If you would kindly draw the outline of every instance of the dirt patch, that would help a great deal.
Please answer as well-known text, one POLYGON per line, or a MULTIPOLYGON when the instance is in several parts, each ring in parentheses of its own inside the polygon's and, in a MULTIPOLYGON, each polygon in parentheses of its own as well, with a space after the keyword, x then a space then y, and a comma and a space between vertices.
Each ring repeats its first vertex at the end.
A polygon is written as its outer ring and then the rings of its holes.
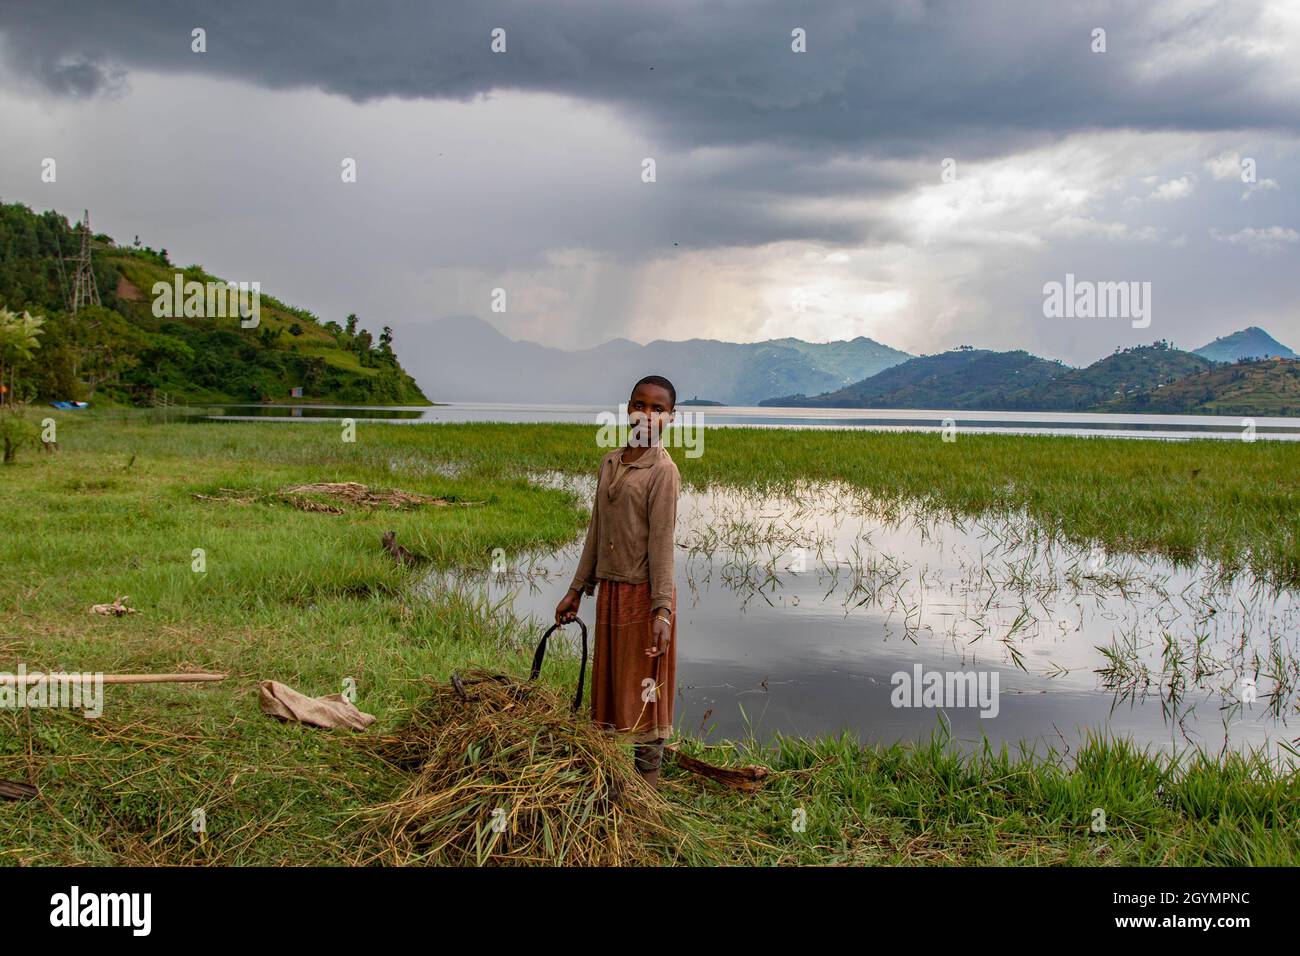
POLYGON ((117 297, 129 301, 141 301, 145 298, 141 291, 123 275, 119 275, 119 278, 115 292, 117 297))

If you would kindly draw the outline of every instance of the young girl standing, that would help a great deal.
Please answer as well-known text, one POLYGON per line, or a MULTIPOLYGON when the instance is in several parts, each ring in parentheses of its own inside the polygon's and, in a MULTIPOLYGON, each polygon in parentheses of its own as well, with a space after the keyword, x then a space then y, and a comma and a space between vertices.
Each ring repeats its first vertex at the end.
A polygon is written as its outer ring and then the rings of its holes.
POLYGON ((651 785, 657 786, 664 741, 672 732, 675 688, 676 614, 673 543, 680 481, 679 470, 662 444, 663 431, 675 413, 675 388, 665 377, 648 375, 636 384, 628 404, 630 431, 627 445, 603 456, 585 544, 571 587, 555 609, 556 623, 568 623, 576 618, 583 593, 591 595, 599 582, 591 686, 592 719, 603 729, 635 744, 636 768, 651 785))

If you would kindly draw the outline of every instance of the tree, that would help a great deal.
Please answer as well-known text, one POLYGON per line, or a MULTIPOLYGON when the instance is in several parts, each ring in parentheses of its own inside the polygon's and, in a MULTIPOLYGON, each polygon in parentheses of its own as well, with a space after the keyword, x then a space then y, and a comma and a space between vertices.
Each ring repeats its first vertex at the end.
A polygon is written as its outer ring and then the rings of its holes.
POLYGON ((346 321, 346 333, 350 338, 355 336, 359 319, 355 314, 348 314, 346 321))
POLYGON ((34 423, 26 417, 23 405, 12 402, 0 409, 0 443, 3 447, 3 464, 8 465, 15 463, 18 449, 24 444, 35 443, 39 438, 40 433, 34 423))
POLYGON ((102 306, 90 306, 80 310, 74 330, 77 360, 74 372, 86 385, 88 399, 93 398, 96 388, 116 381, 121 373, 139 364, 139 356, 147 344, 144 334, 117 312, 102 306))
POLYGON ((38 337, 44 333, 40 326, 45 322, 43 317, 31 315, 25 311, 20 315, 8 310, 0 309, 0 386, 4 381, 4 372, 7 366, 10 374, 7 395, 0 395, 0 403, 7 398, 10 403, 16 401, 16 367, 19 362, 30 360, 34 351, 40 347, 38 337))
POLYGON ((384 326, 379 337, 379 351, 386 361, 392 361, 394 357, 392 348, 393 334, 392 327, 384 326))
POLYGON ((43 317, 33 316, 25 311, 20 315, 8 310, 0 309, 0 383, 3 383, 5 366, 9 371, 9 384, 6 395, 0 395, 0 401, 7 399, 6 407, 0 414, 0 437, 3 443, 3 463, 14 464, 19 444, 32 439, 32 425, 25 419, 17 398, 16 364, 21 361, 28 361, 40 346, 38 338, 42 333, 43 317))
POLYGON ((373 343, 373 339, 372 334, 368 331, 363 329, 357 335, 354 341, 358 357, 362 366, 368 366, 370 363, 370 356, 373 343))

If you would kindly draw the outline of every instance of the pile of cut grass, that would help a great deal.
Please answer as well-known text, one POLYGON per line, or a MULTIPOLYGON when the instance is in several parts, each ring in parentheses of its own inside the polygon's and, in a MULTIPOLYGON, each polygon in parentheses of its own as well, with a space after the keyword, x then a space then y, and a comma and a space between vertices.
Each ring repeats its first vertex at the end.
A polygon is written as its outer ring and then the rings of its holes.
POLYGON ((686 821, 635 770, 627 747, 599 730, 583 713, 573 713, 555 692, 539 684, 523 684, 478 669, 453 682, 431 683, 428 697, 397 733, 359 742, 398 769, 415 775, 397 799, 364 812, 360 833, 369 850, 359 861, 389 864, 617 866, 662 864, 686 849, 697 855, 709 849, 686 821))

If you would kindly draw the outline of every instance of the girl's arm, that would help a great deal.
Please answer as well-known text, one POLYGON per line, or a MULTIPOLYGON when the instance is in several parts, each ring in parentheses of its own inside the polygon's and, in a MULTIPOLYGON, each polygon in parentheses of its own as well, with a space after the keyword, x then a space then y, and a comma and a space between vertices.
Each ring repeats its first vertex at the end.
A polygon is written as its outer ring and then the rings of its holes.
POLYGON ((648 490, 648 558, 652 608, 656 613, 662 608, 671 614, 673 610, 674 564, 674 539, 680 481, 676 468, 663 468, 648 490))

